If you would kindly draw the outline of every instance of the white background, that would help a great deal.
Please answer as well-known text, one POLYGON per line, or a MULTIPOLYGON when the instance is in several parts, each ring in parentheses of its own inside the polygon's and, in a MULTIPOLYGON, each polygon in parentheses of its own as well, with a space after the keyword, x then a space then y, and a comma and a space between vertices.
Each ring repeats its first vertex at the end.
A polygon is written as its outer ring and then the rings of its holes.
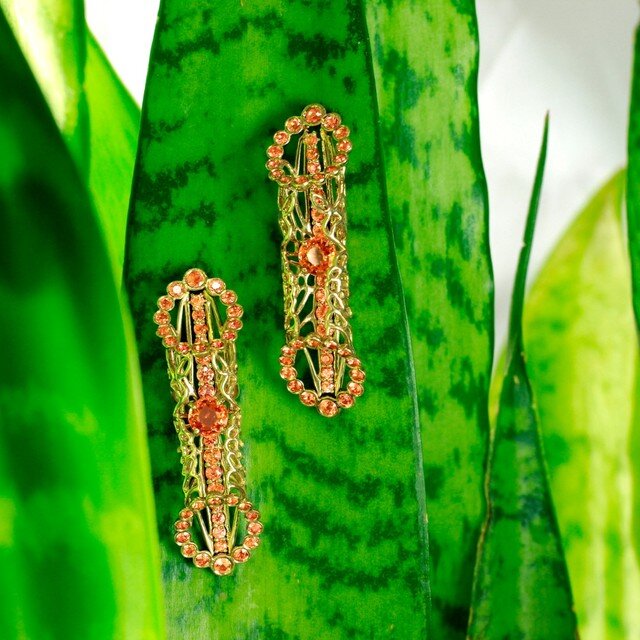
MULTIPOLYGON (((546 110, 551 112, 550 146, 539 221, 532 258, 534 273, 574 215, 606 178, 626 162, 626 132, 634 29, 639 17, 636 0, 476 0, 481 36, 480 101, 482 148, 490 195, 492 253, 496 281, 497 345, 504 340, 510 293, 546 110)), ((87 17, 90 25, 123 80, 139 103, 142 99, 146 71, 159 0, 86 0, 87 17)))

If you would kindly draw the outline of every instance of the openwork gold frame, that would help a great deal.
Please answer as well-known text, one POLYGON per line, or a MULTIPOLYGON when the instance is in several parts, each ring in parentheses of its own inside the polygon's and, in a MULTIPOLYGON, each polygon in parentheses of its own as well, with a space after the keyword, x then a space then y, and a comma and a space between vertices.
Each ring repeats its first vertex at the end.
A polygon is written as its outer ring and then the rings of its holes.
POLYGON ((235 339, 242 325, 243 308, 237 304, 237 296, 218 278, 208 278, 201 269, 189 269, 181 281, 171 282, 167 288, 167 295, 160 297, 154 319, 166 350, 170 386, 175 403, 173 422, 179 439, 183 479, 184 505, 175 524, 175 539, 184 557, 191 558, 197 567, 211 569, 216 575, 226 575, 232 572, 236 564, 246 562, 260 542, 259 536, 263 529, 258 512, 247 499, 240 438, 241 412, 236 400, 238 393, 235 339), (245 535, 240 534, 242 513, 245 535), (171 321, 172 310, 176 317, 175 326, 171 321))
POLYGON ((293 116, 286 121, 284 129, 274 134, 274 143, 267 148, 269 176, 278 184, 279 221, 283 236, 281 248, 286 342, 280 354, 281 375, 291 392, 298 395, 303 404, 316 407, 324 417, 334 417, 341 409, 353 407, 356 398, 363 394, 365 374, 354 350, 350 321, 349 293, 345 167, 352 147, 349 137, 350 132, 337 113, 327 113, 323 105, 313 104, 306 107, 300 116, 293 116), (308 371, 307 378, 313 388, 307 388, 295 365, 300 353, 304 354, 302 364, 308 371), (295 155, 291 160, 285 158, 285 146, 299 134, 295 155))

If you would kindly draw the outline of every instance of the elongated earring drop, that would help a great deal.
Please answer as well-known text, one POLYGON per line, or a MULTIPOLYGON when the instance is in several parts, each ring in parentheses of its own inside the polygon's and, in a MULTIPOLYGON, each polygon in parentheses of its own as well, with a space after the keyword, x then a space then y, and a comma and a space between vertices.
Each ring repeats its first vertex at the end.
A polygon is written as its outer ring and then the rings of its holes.
POLYGON ((278 204, 283 240, 281 249, 286 341, 280 356, 280 374, 291 392, 298 395, 304 405, 316 407, 323 416, 333 417, 343 408, 353 407, 356 398, 363 394, 365 374, 354 351, 350 324, 349 283, 347 268, 345 166, 352 147, 348 130, 337 113, 328 113, 320 104, 306 106, 301 115, 290 117, 285 123, 284 129, 275 133, 274 142, 267 150, 269 175, 278 185, 278 204), (294 158, 286 159, 284 147, 299 134, 294 158))
POLYGON ((166 350, 170 385, 176 405, 173 414, 173 422, 179 438, 185 501, 175 525, 175 542, 180 546, 182 555, 193 560, 196 567, 211 569, 217 576, 232 573, 235 564, 246 562, 260 542, 259 535, 263 529, 258 512, 247 499, 240 436, 241 414, 236 398, 238 394, 235 339, 242 325, 243 308, 237 304, 237 296, 218 278, 208 278, 201 269, 189 269, 181 281, 171 282, 167 288, 167 295, 160 297, 154 319, 166 350), (171 311, 176 310, 176 324, 171 324, 171 311))

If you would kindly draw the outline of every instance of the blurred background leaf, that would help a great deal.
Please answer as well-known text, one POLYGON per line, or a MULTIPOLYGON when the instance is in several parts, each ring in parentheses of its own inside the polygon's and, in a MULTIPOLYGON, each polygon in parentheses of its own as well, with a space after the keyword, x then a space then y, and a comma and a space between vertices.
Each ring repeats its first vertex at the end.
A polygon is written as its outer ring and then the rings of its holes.
POLYGON ((0 5, 5 13, 74 158, 79 171, 88 181, 89 190, 108 248, 117 282, 121 279, 128 208, 139 126, 140 110, 120 81, 96 40, 85 25, 83 1, 72 0, 0 0, 0 5))
POLYGON ((169 635, 179 637, 188 627, 193 635, 221 638, 294 637, 299 639, 369 637, 424 638, 427 629, 426 520, 415 395, 404 308, 391 237, 377 124, 376 98, 362 2, 272 0, 261 3, 164 1, 161 6, 144 101, 140 149, 133 194, 125 269, 140 348, 157 499, 169 635), (170 535, 172 524, 183 500, 165 357, 152 321, 156 298, 192 265, 223 278, 235 290, 247 311, 237 347, 249 494, 262 511, 265 524, 264 542, 250 562, 222 581, 195 569, 182 558, 170 535), (354 147, 347 171, 351 301, 355 344, 368 375, 368 391, 355 408, 329 421, 298 403, 279 378, 277 360, 284 340, 276 186, 267 179, 265 150, 277 128, 315 100, 340 113, 353 132, 354 147))
POLYGON ((576 624, 568 575, 548 483, 534 399, 527 371, 522 334, 522 319, 527 272, 540 197, 548 142, 548 121, 547 117, 516 278, 511 311, 504 381, 501 388, 498 412, 487 471, 488 511, 478 550, 472 609, 469 625, 469 637, 481 639, 524 638, 528 640, 573 640, 576 635, 576 624))
POLYGON ((437 0, 426 5, 419 0, 395 0, 366 2, 385 155, 386 183, 410 326, 417 381, 429 523, 430 577, 432 600, 431 628, 434 638, 465 638, 468 620, 476 546, 485 511, 483 465, 488 449, 487 399, 493 351, 493 287, 488 238, 488 200, 481 157, 477 105, 478 36, 474 1, 437 0))
POLYGON ((633 549, 632 528, 632 462, 629 457, 632 421, 635 372, 638 360, 631 297, 629 263, 623 239, 622 218, 625 172, 619 172, 595 195, 566 232, 536 280, 525 306, 525 341, 528 371, 536 400, 553 495, 573 589, 581 638, 585 640, 631 639, 640 627, 640 573, 633 549))
POLYGON ((163 622, 155 519, 139 393, 132 377, 119 299, 103 240, 95 220, 88 194, 6 21, 0 11, 0 200, 2 214, 0 295, 4 311, 5 359, 12 366, 2 368, 0 451, 2 527, 0 558, 4 567, 0 601, 4 634, 22 638, 163 638, 163 622))
MULTIPOLYGON (((640 26, 636 32, 629 122, 627 190, 627 217, 628 247, 631 264, 633 304, 637 324, 640 326, 640 26)), ((633 523, 633 538, 636 561, 640 563, 640 463, 640 387, 640 370, 636 369, 635 411, 630 444, 630 457, 637 463, 632 465, 631 472, 633 476, 633 501, 632 505, 633 523)))

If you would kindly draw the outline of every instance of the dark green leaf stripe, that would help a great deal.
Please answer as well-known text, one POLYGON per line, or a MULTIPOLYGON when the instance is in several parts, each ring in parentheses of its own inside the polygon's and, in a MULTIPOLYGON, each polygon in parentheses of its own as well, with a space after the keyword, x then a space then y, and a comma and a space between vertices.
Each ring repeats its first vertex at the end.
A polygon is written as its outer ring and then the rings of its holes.
MULTIPOLYGON (((628 243, 631 262, 633 301, 636 322, 640 326, 640 29, 636 33, 629 124, 628 148, 627 197, 627 217, 628 243)), ((634 548, 639 563, 640 561, 640 465, 636 464, 633 468, 634 479, 633 500, 633 510, 634 548)), ((636 401, 636 413, 630 451, 633 460, 640 460, 640 391, 640 371, 637 376, 638 391, 635 395, 636 401)))
POLYGON ((552 490, 574 594, 581 639, 586 640, 621 640, 632 637, 640 625, 640 573, 633 549, 632 532, 632 461, 629 455, 637 350, 632 348, 635 338, 629 267, 621 222, 624 194, 625 172, 619 172, 599 190, 567 231, 539 274, 525 305, 525 340, 528 370, 537 405, 552 490))
POLYGON ((546 121, 542 145, 517 273, 512 304, 505 378, 502 387, 496 426, 487 473, 488 513, 480 546, 475 578, 472 608, 468 636, 473 639, 494 640, 517 638, 525 640, 573 640, 577 634, 568 575, 548 484, 533 396, 525 362, 522 334, 522 313, 527 271, 543 176, 547 145, 548 125, 546 121))
POLYGON ((426 529, 419 437, 403 305, 390 234, 377 129, 376 99, 362 5, 358 2, 272 0, 259 3, 162 2, 143 108, 142 133, 128 237, 126 274, 141 351, 161 538, 170 637, 338 639, 343 638, 425 638, 427 622, 426 529), (171 524, 181 503, 181 482, 164 354, 151 321, 156 299, 168 282, 196 265, 225 279, 245 306, 245 325, 237 344, 249 491, 265 517, 264 542, 250 561, 228 578, 219 579, 183 561, 171 538, 171 524), (283 340, 278 218, 275 185, 266 179, 265 148, 285 119, 315 100, 342 114, 355 144, 347 170, 351 296, 355 344, 368 372, 367 392, 354 408, 329 421, 299 404, 279 380, 277 359, 283 340))
POLYGON ((163 639, 161 588, 148 458, 134 387, 127 382, 127 351, 119 301, 104 244, 84 185, 6 21, 0 11, 0 209, 2 213, 0 299, 3 311, 4 363, 0 375, 0 562, 2 566, 0 616, 3 638, 163 639))
POLYGON ((484 514, 483 467, 488 445, 487 400, 493 345, 493 288, 487 230, 487 193, 480 152, 477 98, 478 38, 474 1, 437 0, 427 3, 416 0, 378 0, 367 4, 381 118, 389 199, 402 280, 405 290, 418 387, 429 522, 433 634, 435 638, 464 638, 468 619, 476 545, 484 514))

